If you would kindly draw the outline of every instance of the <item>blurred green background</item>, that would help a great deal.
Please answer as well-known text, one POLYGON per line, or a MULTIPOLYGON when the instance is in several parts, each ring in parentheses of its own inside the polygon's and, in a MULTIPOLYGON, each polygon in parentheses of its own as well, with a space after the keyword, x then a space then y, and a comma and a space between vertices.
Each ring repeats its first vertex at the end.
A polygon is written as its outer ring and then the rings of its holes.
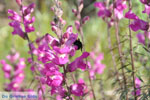
MULTIPOLYGON (((105 91, 112 92, 112 84, 114 81, 113 77, 114 71, 112 60, 110 52, 108 48, 107 33, 107 26, 105 22, 100 18, 97 17, 97 13, 95 13, 99 10, 94 8, 93 4, 96 0, 84 0, 84 3, 85 7, 82 12, 82 17, 86 16, 90 16, 90 20, 83 26, 85 45, 86 51, 91 51, 94 49, 98 49, 100 53, 101 52, 104 53, 104 60, 101 62, 106 65, 106 69, 102 75, 98 75, 97 78, 103 80, 104 87, 103 87, 105 91)), ((7 24, 11 21, 7 18, 8 16, 7 11, 8 9, 12 9, 15 11, 19 12, 19 8, 15 2, 15 0, 0 0, 0 59, 6 59, 6 57, 10 51, 12 47, 16 47, 16 51, 20 52, 21 57, 25 57, 26 58, 30 56, 27 52, 29 50, 27 45, 28 45, 27 41, 25 41, 17 35, 14 36, 13 37, 11 33, 13 29, 7 24)), ((33 15, 34 16, 36 17, 36 20, 34 24, 35 28, 35 32, 28 34, 31 39, 31 40, 35 40, 37 31, 41 36, 47 33, 51 34, 55 35, 54 34, 51 30, 50 21, 52 21, 54 15, 50 8, 53 4, 52 0, 23 0, 24 4, 27 5, 32 2, 36 3, 36 7, 35 11, 33 15)), ((75 29, 74 22, 75 18, 73 13, 72 13, 71 9, 75 7, 74 2, 77 0, 61 0, 62 2, 62 7, 64 12, 63 17, 66 20, 67 24, 65 28, 64 29, 64 33, 66 28, 69 25, 73 25, 74 29, 73 31, 76 32, 78 31, 75 29)), ((142 12, 144 8, 142 4, 138 2, 140 1, 138 0, 134 0, 133 3, 133 11, 142 19, 146 19, 146 14, 142 14, 141 12, 142 12)), ((124 37, 123 36, 128 33, 128 22, 126 19, 122 19, 120 23, 120 33, 122 36, 122 40, 125 40, 123 39, 124 37)), ((114 26, 111 29, 111 34, 112 44, 114 48, 116 46, 115 33, 114 26)), ((2 87, 5 80, 3 77, 3 73, 0 69, 0 91, 2 91, 2 87)), ((31 79, 31 74, 29 66, 27 67, 26 68, 26 80, 31 79)), ((137 44, 137 39, 135 38, 135 34, 133 31, 133 41, 135 45, 134 46, 137 44)), ((126 41, 124 50, 128 50, 128 41, 126 41)), ((114 51, 117 57, 117 49, 114 50, 114 51)), ((138 62, 137 64, 136 63, 137 67, 139 66, 138 62)), ((80 53, 79 51, 78 54, 80 53)), ((1 64, 0 67, 1 68, 1 64)))

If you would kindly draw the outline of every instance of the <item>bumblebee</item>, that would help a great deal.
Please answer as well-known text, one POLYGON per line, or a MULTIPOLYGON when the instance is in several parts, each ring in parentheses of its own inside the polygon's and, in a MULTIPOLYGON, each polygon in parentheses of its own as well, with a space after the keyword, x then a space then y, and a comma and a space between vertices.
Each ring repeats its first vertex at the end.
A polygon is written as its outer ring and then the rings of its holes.
POLYGON ((83 45, 81 41, 79 40, 81 39, 77 39, 73 44, 77 46, 78 47, 77 50, 81 49, 82 52, 83 45))

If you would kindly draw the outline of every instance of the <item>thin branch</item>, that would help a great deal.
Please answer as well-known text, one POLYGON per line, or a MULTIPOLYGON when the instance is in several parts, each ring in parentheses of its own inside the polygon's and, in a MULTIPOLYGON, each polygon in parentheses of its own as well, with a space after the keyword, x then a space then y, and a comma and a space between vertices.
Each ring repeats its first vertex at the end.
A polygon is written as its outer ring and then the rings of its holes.
MULTIPOLYGON (((115 30, 116 30, 115 34, 117 42, 118 49, 120 60, 121 66, 124 66, 124 62, 125 64, 122 52, 122 48, 120 42, 119 31, 118 27, 119 29, 118 20, 115 16, 114 14, 114 17, 115 23, 114 21, 115 25, 115 30)), ((122 72, 124 87, 124 89, 127 90, 127 86, 126 85, 127 83, 125 73, 124 68, 122 68, 122 72)), ((113 13, 114 13, 115 1, 116 0, 113 0, 113 13)), ((128 100, 128 95, 126 92, 126 100, 128 100)))
MULTIPOLYGON (((83 51, 85 51, 85 47, 84 38, 83 30, 82 25, 83 27, 82 22, 81 14, 79 10, 79 5, 76 5, 76 6, 78 13, 78 19, 80 23, 79 32, 81 36, 82 42, 84 46, 83 47, 83 51)), ((92 81, 90 77, 90 71, 88 69, 88 77, 90 84, 90 85, 92 92, 94 100, 96 100, 96 98, 93 86, 92 81)), ((86 66, 87 64, 87 57, 86 59, 86 66)))
MULTIPOLYGON (((129 29, 129 33, 130 47, 130 54, 131 58, 132 72, 133 83, 134 93, 134 99, 137 100, 136 91, 135 77, 135 70, 134 61, 133 52, 132 39, 132 35, 130 27, 127 29, 129 29)), ((128 1, 129 10, 133 9, 131 7, 131 2, 132 1, 128 0, 128 1)), ((129 26, 131 23, 130 18, 129 20, 129 26)))
POLYGON ((113 66, 114 66, 116 78, 119 83, 120 86, 122 87, 121 83, 119 79, 119 74, 117 70, 117 64, 116 63, 114 54, 112 50, 113 49, 111 43, 110 29, 108 21, 106 21, 107 25, 107 33, 108 43, 108 47, 110 50, 110 52, 112 56, 113 66))
MULTIPOLYGON (((32 50, 31 42, 27 33, 26 31, 24 34, 26 39, 27 39, 30 51, 31 54, 32 64, 34 64, 34 58, 32 50)), ((23 9, 23 5, 20 6, 20 7, 22 14, 22 19, 24 27, 25 29, 24 20, 24 16, 23 9)), ((42 87, 41 81, 40 83, 40 87, 42 91, 43 96, 42 94, 43 100, 45 100, 44 91, 42 87)), ((35 69, 35 75, 37 73, 35 69)), ((35 76, 33 72, 34 78, 35 76)))

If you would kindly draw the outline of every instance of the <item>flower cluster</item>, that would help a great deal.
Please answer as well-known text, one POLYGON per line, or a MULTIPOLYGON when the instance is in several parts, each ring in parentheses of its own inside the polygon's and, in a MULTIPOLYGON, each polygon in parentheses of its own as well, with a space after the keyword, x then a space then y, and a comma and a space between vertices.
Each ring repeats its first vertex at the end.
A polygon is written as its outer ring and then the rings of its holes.
MULTIPOLYGON (((141 86, 140 88, 141 84, 141 80, 140 79, 136 77, 135 81, 136 87, 136 96, 142 95, 141 94, 141 86)), ((134 95, 134 92, 132 92, 132 95, 134 95)))
MULTIPOLYGON (((111 42, 111 37, 109 31, 111 25, 112 27, 112 23, 114 20, 114 22, 116 21, 115 25, 116 31, 116 39, 118 43, 118 51, 121 55, 121 51, 122 52, 119 44, 120 42, 120 36, 119 38, 118 34, 121 35, 118 32, 119 28, 118 24, 119 22, 122 18, 126 18, 126 19, 130 20, 129 23, 129 28, 128 26, 130 33, 129 31, 130 39, 130 47, 131 51, 130 51, 132 67, 133 72, 134 72, 134 58, 132 52, 133 54, 132 48, 133 50, 132 43, 132 37, 130 29, 135 32, 139 31, 144 31, 144 35, 143 33, 139 33, 136 35, 138 39, 138 41, 144 45, 146 44, 146 38, 150 39, 149 36, 150 36, 149 29, 149 22, 145 21, 141 19, 134 13, 133 13, 131 8, 132 8, 130 3, 132 2, 129 0, 128 1, 129 11, 125 13, 125 15, 124 16, 124 11, 127 7, 126 2, 127 0, 114 0, 112 4, 108 4, 111 2, 95 2, 94 5, 97 8, 99 8, 98 15, 100 17, 105 21, 108 25, 109 26, 107 31, 109 36, 108 40, 110 44, 111 42), (113 11, 113 15, 112 17, 112 13, 113 11)), ((141 88, 140 90, 141 80, 140 82, 139 78, 135 78, 135 77, 134 73, 133 74, 133 81, 135 81, 133 85, 134 89, 134 92, 132 92, 132 96, 133 94, 135 98, 135 100, 137 100, 137 97, 135 96, 140 96, 141 94, 141 88)), ((100 62, 98 66, 95 62, 96 66, 95 70, 90 70, 91 78, 95 78, 93 77, 95 73, 94 71, 98 71, 100 75, 103 71, 103 69, 106 67, 102 64, 100 62), (97 67, 100 66, 102 67, 97 67), (99 69, 96 69, 97 68, 99 69)), ((147 0, 140 0, 145 6, 144 12, 143 10, 142 13, 146 13, 149 17, 150 11, 149 12, 150 6, 150 2, 147 0)), ((100 54, 95 60, 93 56, 92 58, 93 58, 96 63, 97 59, 102 60, 103 58, 104 57, 100 54)), ((127 81, 126 80, 126 76, 125 75, 123 71, 123 73, 124 81, 127 81)), ((115 60, 115 58, 112 51, 111 53, 113 57, 111 58, 115 60)), ((121 66, 123 67, 124 62, 125 61, 121 60, 122 64, 121 66)), ((110 50, 112 50, 111 43, 109 46, 110 50)), ((124 58, 120 56, 119 55, 120 59, 124 59, 124 58)), ((125 82, 124 83, 125 88, 126 86, 126 82, 125 82)), ((118 79, 119 81, 118 75, 116 75, 118 79)), ((92 57, 94 54, 91 54, 92 57)), ((127 95, 126 98, 127 99, 128 99, 127 95)), ((90 62, 89 65, 90 67, 90 62)), ((116 65, 115 63, 114 66, 116 65)), ((118 73, 117 70, 116 72, 118 73)))
POLYGON ((102 19, 107 18, 111 18, 112 14, 112 10, 114 9, 114 13, 116 18, 121 19, 125 16, 123 16, 123 11, 127 8, 126 3, 126 1, 122 0, 116 0, 115 4, 111 4, 108 8, 106 5, 106 2, 95 2, 94 5, 96 8, 99 8, 98 16, 104 18, 102 19), (112 6, 115 5, 114 7, 112 6))
MULTIPOLYGON (((149 29, 149 23, 141 19, 135 14, 130 10, 127 12, 126 11, 125 18, 133 20, 133 21, 129 26, 133 31, 138 32, 136 31, 140 30, 144 31, 144 35, 143 33, 138 33, 137 36, 139 43, 143 44, 144 46, 145 44, 145 37, 148 37, 148 39, 150 39, 149 36, 150 34, 148 31, 149 29)), ((143 13, 147 13, 149 16, 148 8, 149 10, 149 6, 147 5, 145 5, 145 11, 144 9, 143 13)))
POLYGON ((35 21, 35 17, 31 17, 31 14, 34 10, 35 4, 33 3, 28 6, 23 6, 21 0, 18 0, 17 2, 20 8, 20 10, 21 14, 19 14, 16 12, 10 9, 8 11, 9 15, 10 14, 12 15, 7 17, 12 20, 9 24, 12 28, 13 26, 14 31, 11 33, 14 35, 18 35, 23 38, 27 37, 25 35, 30 32, 33 32, 35 30, 33 26, 32 27, 32 23, 35 21), (24 26, 24 28, 23 28, 21 24, 25 25, 24 26))
MULTIPOLYGON (((35 79, 39 81, 38 86, 38 88, 39 100, 41 100, 45 97, 43 96, 46 92, 46 86, 51 87, 47 90, 50 91, 51 96, 52 95, 56 95, 58 99, 65 99, 72 100, 74 96, 78 96, 78 97, 86 95, 86 94, 91 92, 83 79, 79 79, 79 81, 77 77, 78 82, 74 81, 73 83, 68 84, 68 81, 67 74, 72 75, 73 73, 74 72, 78 70, 83 71, 89 71, 90 69, 91 78, 94 78, 96 73, 101 74, 102 74, 105 67, 105 65, 101 64, 101 60, 103 59, 103 54, 99 54, 98 57, 94 58, 96 54, 92 53, 92 56, 95 61, 93 67, 91 67, 88 63, 87 59, 90 55, 90 53, 84 50, 79 57, 74 58, 75 54, 76 56, 76 51, 82 49, 82 43, 79 39, 79 34, 73 32, 73 26, 69 25, 64 33, 63 29, 66 23, 66 22, 62 17, 63 12, 60 6, 61 4, 58 0, 54 0, 55 5, 50 9, 55 13, 54 20, 49 24, 51 25, 51 29, 57 37, 55 37, 48 33, 43 36, 39 36, 35 41, 31 43, 29 38, 27 34, 34 31, 33 22, 35 21, 35 17, 31 17, 31 14, 34 10, 35 6, 34 2, 28 6, 23 6, 22 1, 23 0, 16 0, 17 4, 19 5, 21 14, 9 9, 8 13, 13 15, 7 17, 12 20, 9 24, 10 26, 14 28, 13 35, 18 35, 24 39, 27 39, 29 44, 29 50, 30 48, 29 54, 32 56, 28 58, 28 63, 31 64, 31 70, 33 73, 35 79)), ((3 65, 3 69, 5 73, 5 76, 11 80, 11 84, 8 84, 8 90, 11 89, 16 90, 20 90, 19 85, 23 80, 24 78, 24 74, 23 70, 25 66, 25 61, 23 58, 19 58, 19 63, 14 65, 14 71, 15 75, 11 76, 12 67, 4 61, 2 59, 1 64, 3 65)), ((81 31, 82 24, 84 24, 89 20, 89 16, 85 16, 81 21, 79 17, 83 7, 83 3, 81 0, 78 11, 73 10, 73 12, 78 19, 75 23, 76 28, 79 33, 83 35, 83 33, 80 33, 81 31)), ((9 55, 7 58, 13 63, 17 60, 19 56, 17 55, 9 55)), ((70 80, 69 80, 70 83, 72 81, 70 80)))
MULTIPOLYGON (((74 43, 77 39, 78 38, 78 34, 74 34, 72 30, 72 26, 69 26, 64 34, 60 40, 54 37, 49 34, 47 34, 43 37, 37 40, 36 42, 38 46, 37 50, 36 48, 35 48, 38 53, 36 55, 38 59, 38 61, 42 62, 44 66, 39 70, 43 76, 42 78, 43 80, 43 84, 46 84, 51 87, 51 92, 52 96, 54 94, 60 95, 62 97, 67 97, 66 92, 67 94, 67 89, 66 91, 64 87, 63 89, 63 85, 65 81, 66 76, 65 75, 66 73, 76 71, 77 69, 78 68, 84 70, 88 69, 87 68, 87 66, 84 60, 86 58, 90 55, 89 54, 88 52, 83 52, 83 54, 70 63, 69 57, 71 57, 75 55, 76 50, 78 50, 78 46, 76 45, 74 45, 74 43), (60 68, 65 68, 64 73, 60 72, 60 68)), ((84 84, 77 86, 80 87, 83 89, 79 90, 83 92, 84 88, 82 88, 84 84)), ((74 91, 72 87, 74 86, 73 84, 70 88, 70 92, 71 91, 74 91)), ((76 95, 76 92, 71 92, 71 93, 76 95)), ((76 88, 79 89, 81 88, 76 88)), ((83 93, 82 94, 83 96, 83 93)))
POLYGON ((9 59, 10 64, 8 64, 5 60, 1 60, 0 62, 2 65, 2 69, 4 73, 5 78, 9 80, 10 81, 9 83, 5 83, 5 90, 8 91, 20 91, 21 89, 21 85, 23 82, 25 76, 24 71, 25 66, 26 68, 25 60, 24 58, 20 58, 19 55, 19 53, 17 52, 13 53, 11 53, 11 54, 7 56, 8 61, 9 59))
POLYGON ((137 96, 141 94, 141 89, 140 88, 141 84, 141 80, 140 79, 136 77, 135 82, 137 90, 136 89, 136 94, 137 96))
POLYGON ((94 79, 95 78, 95 74, 102 74, 105 68, 105 65, 101 63, 101 60, 105 59, 104 58, 104 56, 101 52, 96 58, 95 54, 96 56, 95 52, 91 52, 91 54, 90 55, 94 62, 93 66, 91 66, 90 62, 89 65, 88 64, 90 71, 90 75, 91 79, 94 79))

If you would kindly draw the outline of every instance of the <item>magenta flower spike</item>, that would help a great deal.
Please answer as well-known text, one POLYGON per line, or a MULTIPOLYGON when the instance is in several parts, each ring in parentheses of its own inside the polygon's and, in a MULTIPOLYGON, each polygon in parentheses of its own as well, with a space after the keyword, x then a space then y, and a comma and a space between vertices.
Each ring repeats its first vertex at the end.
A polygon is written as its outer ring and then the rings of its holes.
POLYGON ((14 35, 18 35, 23 38, 25 38, 25 34, 30 33, 28 32, 33 32, 34 30, 34 29, 33 25, 32 25, 35 20, 35 17, 32 17, 31 19, 31 14, 34 10, 35 6, 35 4, 33 3, 26 7, 27 6, 22 6, 21 2, 22 4, 22 1, 20 0, 16 0, 17 4, 21 7, 21 15, 20 15, 14 11, 10 9, 8 11, 9 15, 10 14, 12 15, 7 17, 13 21, 8 24, 12 27, 13 27, 14 31, 11 33, 14 35), (23 24, 25 29, 24 31, 23 28, 22 29, 21 24, 23 24))

